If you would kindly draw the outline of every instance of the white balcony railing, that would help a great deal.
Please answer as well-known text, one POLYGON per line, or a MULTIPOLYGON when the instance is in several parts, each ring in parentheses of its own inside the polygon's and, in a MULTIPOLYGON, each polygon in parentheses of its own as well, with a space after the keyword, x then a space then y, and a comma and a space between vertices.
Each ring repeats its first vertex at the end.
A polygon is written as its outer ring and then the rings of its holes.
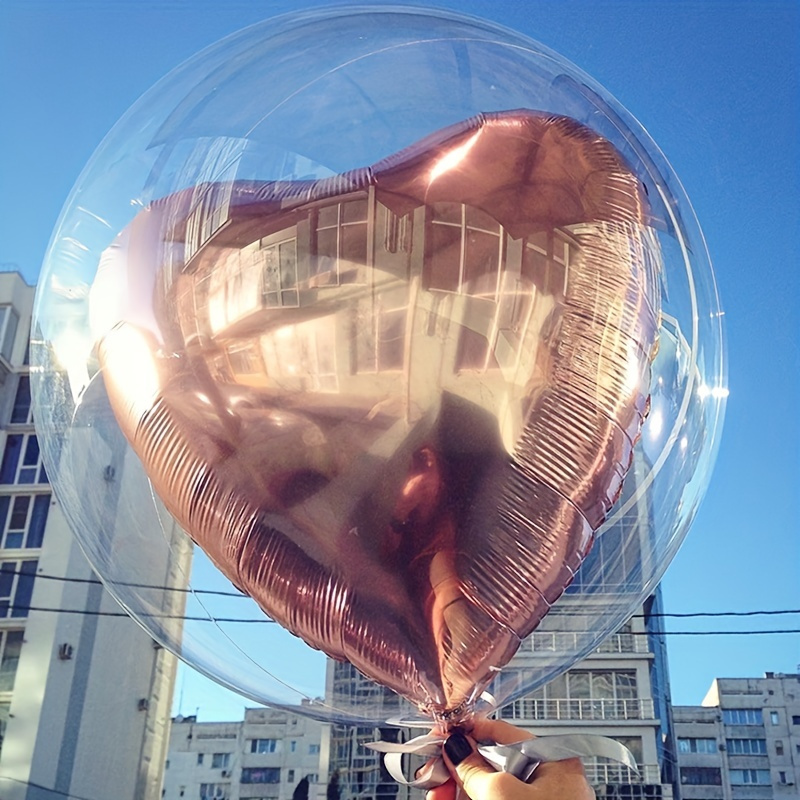
POLYGON ((508 705, 500 711, 503 719, 526 720, 649 720, 655 719, 653 699, 558 699, 546 700, 525 698, 508 705))
POLYGON ((660 769, 657 765, 640 765, 638 773, 622 765, 602 763, 604 764, 584 764, 588 782, 594 786, 609 784, 661 784, 660 769))

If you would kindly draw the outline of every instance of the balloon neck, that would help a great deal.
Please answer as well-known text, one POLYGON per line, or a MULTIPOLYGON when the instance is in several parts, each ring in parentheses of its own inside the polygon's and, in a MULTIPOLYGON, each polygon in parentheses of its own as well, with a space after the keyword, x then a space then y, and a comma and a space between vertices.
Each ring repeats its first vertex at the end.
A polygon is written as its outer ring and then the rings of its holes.
POLYGON ((455 708, 451 709, 442 709, 439 707, 430 707, 426 712, 431 715, 435 723, 434 730, 443 733, 449 733, 454 727, 464 726, 472 714, 468 703, 465 702, 455 708))

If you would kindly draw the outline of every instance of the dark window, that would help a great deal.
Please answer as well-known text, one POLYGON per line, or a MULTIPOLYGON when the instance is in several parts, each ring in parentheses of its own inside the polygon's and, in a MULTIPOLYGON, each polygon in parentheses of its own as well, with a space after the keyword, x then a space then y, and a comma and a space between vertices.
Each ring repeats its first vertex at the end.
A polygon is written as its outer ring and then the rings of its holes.
POLYGON ((241 774, 241 783, 246 784, 276 784, 280 783, 280 768, 273 768, 243 768, 241 774))
POLYGON ((0 630, 0 691, 12 691, 23 641, 23 630, 11 630, 4 633, 0 630))
POLYGON ((19 379, 10 421, 12 423, 19 423, 23 424, 31 422, 31 418, 30 414, 31 408, 31 400, 30 377, 27 375, 21 375, 19 379))
POLYGON ((800 715, 793 715, 792 717, 792 721, 793 725, 800 725, 800 715))
POLYGON ((680 770, 680 779, 682 784, 691 785, 721 785, 721 771, 719 768, 707 767, 682 767, 680 770))
POLYGON ((0 617, 26 617, 32 594, 36 570, 38 562, 34 560, 20 562, 12 561, 0 563, 0 617))
POLYGON ((24 484, 47 483, 47 477, 41 461, 38 439, 34 434, 11 434, 7 438, 0 471, 0 484, 24 484))
POLYGON ((228 767, 230 762, 230 753, 214 753, 212 756, 212 762, 211 766, 215 769, 223 769, 228 767))
POLYGON ((41 547, 50 504, 50 494, 45 495, 30 495, 0 496, 0 545, 6 549, 23 548, 37 548, 41 547))

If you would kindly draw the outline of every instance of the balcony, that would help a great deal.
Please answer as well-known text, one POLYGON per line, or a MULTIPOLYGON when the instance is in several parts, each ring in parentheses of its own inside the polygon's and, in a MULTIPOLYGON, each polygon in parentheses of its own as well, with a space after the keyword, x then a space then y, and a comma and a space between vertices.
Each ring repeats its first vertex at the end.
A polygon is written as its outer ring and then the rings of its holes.
POLYGON ((501 718, 509 720, 579 720, 584 721, 655 720, 653 699, 559 699, 547 700, 524 698, 504 707, 501 711, 501 718))
POLYGON ((623 765, 605 763, 601 764, 584 764, 588 781, 593 786, 612 784, 661 784, 660 769, 658 765, 640 765, 638 773, 623 765))
MULTIPOLYGON (((518 653, 557 653, 576 652, 584 646, 583 635, 576 633, 550 632, 535 632, 524 640, 518 653)), ((617 633, 605 640, 595 652, 602 654, 645 654, 649 653, 647 637, 628 633, 617 633)))

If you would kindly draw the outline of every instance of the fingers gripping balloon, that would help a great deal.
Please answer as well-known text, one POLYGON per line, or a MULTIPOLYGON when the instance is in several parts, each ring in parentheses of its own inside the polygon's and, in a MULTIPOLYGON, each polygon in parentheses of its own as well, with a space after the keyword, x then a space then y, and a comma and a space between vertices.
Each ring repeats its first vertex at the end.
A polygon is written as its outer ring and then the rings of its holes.
POLYGON ((503 667, 571 582, 621 489, 648 406, 651 361, 656 352, 660 307, 656 270, 659 253, 641 183, 612 144, 569 117, 519 110, 480 115, 443 129, 374 165, 319 180, 274 182, 237 180, 210 182, 164 196, 140 212, 105 253, 92 287, 90 316, 105 385, 117 421, 167 508, 222 572, 283 626, 336 659, 345 659, 442 722, 464 718, 496 671, 503 667))

